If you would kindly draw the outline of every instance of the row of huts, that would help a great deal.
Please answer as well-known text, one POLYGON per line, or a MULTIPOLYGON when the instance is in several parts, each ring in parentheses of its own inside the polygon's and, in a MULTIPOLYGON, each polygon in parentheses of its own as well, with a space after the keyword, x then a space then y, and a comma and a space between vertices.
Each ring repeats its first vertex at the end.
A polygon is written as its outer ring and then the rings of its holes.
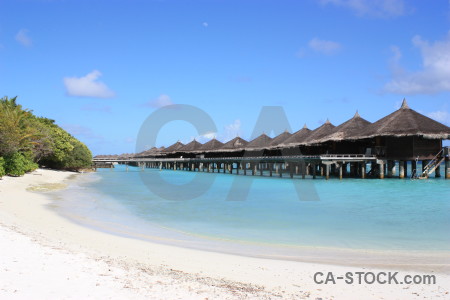
POLYGON ((278 156, 301 155, 336 154, 372 154, 380 158, 396 160, 425 160, 432 159, 442 148, 442 141, 450 138, 450 127, 436 121, 421 114, 410 108, 404 99, 401 108, 389 115, 373 123, 362 118, 357 112, 353 117, 339 126, 335 126, 328 120, 321 126, 313 130, 308 129, 306 125, 295 133, 284 132, 273 138, 264 133, 251 141, 247 141, 240 137, 236 137, 224 144, 215 138, 204 144, 194 140, 186 144, 178 142, 167 147, 154 148, 135 154, 125 154, 118 156, 99 155, 95 158, 125 158, 136 157, 140 158, 155 157, 162 157, 173 158, 182 156, 186 158, 202 155, 206 157, 221 157, 228 156, 239 157, 253 153, 259 156, 278 156))

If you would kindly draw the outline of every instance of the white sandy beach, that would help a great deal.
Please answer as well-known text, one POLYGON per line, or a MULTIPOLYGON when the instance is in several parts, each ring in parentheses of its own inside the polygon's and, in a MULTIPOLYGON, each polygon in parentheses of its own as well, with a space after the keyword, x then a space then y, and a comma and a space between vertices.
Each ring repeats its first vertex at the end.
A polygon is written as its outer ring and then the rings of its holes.
MULTIPOLYGON (((347 272, 370 271, 381 271, 362 268, 253 258, 181 248, 121 237, 97 231, 77 225, 58 215, 45 206, 51 203, 45 194, 27 191, 30 186, 61 183, 74 173, 45 170, 40 170, 19 178, 4 177, 0 182, 0 299, 198 299, 408 299, 450 299, 450 275, 435 272, 437 283, 433 285, 346 284, 341 280, 336 284, 318 285, 312 280, 315 272, 332 272, 339 277, 347 272)), ((399 278, 405 274, 425 274, 409 270, 399 272, 399 278)))

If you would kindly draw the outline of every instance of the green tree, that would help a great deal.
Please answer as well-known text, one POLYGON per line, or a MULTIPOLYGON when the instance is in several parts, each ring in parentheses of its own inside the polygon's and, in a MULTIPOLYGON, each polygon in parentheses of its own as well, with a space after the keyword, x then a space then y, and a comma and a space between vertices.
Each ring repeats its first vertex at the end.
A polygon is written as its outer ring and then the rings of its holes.
POLYGON ((0 157, 0 178, 4 176, 5 174, 6 176, 5 167, 4 169, 5 161, 3 157, 0 157))

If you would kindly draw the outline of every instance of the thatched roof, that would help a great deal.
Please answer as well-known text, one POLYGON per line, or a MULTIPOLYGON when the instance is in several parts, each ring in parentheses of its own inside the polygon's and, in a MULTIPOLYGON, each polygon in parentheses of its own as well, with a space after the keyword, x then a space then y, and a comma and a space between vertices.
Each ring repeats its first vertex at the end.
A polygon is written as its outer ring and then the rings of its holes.
POLYGON ((405 99, 404 98, 401 108, 387 116, 370 125, 360 133, 351 138, 356 139, 370 138, 378 136, 392 136, 396 137, 411 136, 422 136, 428 139, 450 139, 450 128, 447 126, 438 122, 415 111, 410 108, 409 107, 405 99))
POLYGON ((239 137, 237 137, 227 142, 221 147, 218 150, 218 151, 223 152, 227 152, 243 150, 244 148, 248 143, 247 141, 239 137))
POLYGON ((178 141, 174 144, 168 147, 161 151, 164 153, 169 153, 174 152, 178 150, 182 147, 185 146, 184 144, 178 141))
POLYGON ((156 147, 152 147, 151 149, 146 150, 139 153, 135 154, 135 157, 144 157, 152 155, 152 153, 154 153, 157 149, 156 147))
POLYGON ((222 147, 224 144, 216 139, 217 138, 213 138, 213 139, 202 145, 199 149, 199 150, 204 151, 214 151, 222 147))
POLYGON ((306 139, 311 133, 312 132, 311 130, 307 128, 306 124, 305 123, 304 127, 293 134, 283 142, 277 146, 280 147, 290 147, 297 146, 303 143, 306 139))
POLYGON ((302 144, 307 145, 311 145, 320 143, 320 140, 324 137, 331 133, 335 127, 327 118, 327 120, 324 124, 312 131, 310 135, 306 138, 302 144))
POLYGON ((286 131, 280 134, 274 138, 272 140, 269 145, 269 147, 273 148, 279 145, 285 141, 292 136, 292 134, 286 130, 286 131))
POLYGON ((264 133, 258 137, 249 142, 245 147, 246 150, 255 150, 268 148, 272 140, 272 138, 271 138, 264 133))
POLYGON ((199 151, 199 150, 203 145, 194 139, 194 140, 187 144, 177 150, 177 152, 195 152, 199 151))
POLYGON ((318 142, 335 141, 352 140, 355 135, 357 135, 367 128, 371 123, 361 117, 357 111, 354 116, 354 117, 336 127, 327 135, 321 138, 318 142))

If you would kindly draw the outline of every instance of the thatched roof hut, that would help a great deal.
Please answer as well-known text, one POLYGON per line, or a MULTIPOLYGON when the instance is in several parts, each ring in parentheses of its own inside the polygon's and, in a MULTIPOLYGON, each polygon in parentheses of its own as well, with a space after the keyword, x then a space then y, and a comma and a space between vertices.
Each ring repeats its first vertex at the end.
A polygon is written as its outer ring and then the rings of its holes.
POLYGON ((316 142, 339 141, 348 140, 352 140, 354 136, 358 135, 360 133, 366 129, 371 123, 361 117, 357 111, 353 117, 345 122, 336 127, 327 135, 326 135, 316 142))
POLYGON ((163 153, 170 153, 175 152, 184 146, 185 146, 184 144, 178 141, 174 144, 168 147, 161 151, 163 153))
POLYGON ((272 140, 269 145, 270 148, 275 148, 282 143, 292 136, 292 134, 286 130, 287 131, 285 131, 274 138, 272 140))
POLYGON ((187 144, 177 150, 177 152, 198 152, 199 150, 203 145, 194 139, 194 140, 187 144))
POLYGON ((305 123, 304 127, 293 134, 283 142, 278 145, 278 147, 292 147, 297 146, 302 144, 311 133, 312 132, 311 130, 307 128, 306 124, 305 123))
POLYGON ((214 151, 220 149, 224 144, 216 139, 217 138, 213 138, 213 139, 202 145, 199 149, 201 151, 209 152, 210 151, 214 151))
POLYGON ((217 150, 221 152, 231 152, 236 151, 243 150, 248 143, 249 142, 239 137, 235 137, 235 138, 227 142, 217 150))
POLYGON ((349 138, 358 139, 370 138, 379 136, 392 137, 420 136, 426 139, 450 139, 450 128, 447 126, 438 122, 415 111, 408 106, 406 99, 404 99, 401 108, 387 116, 368 126, 361 132, 349 138))
POLYGON ((258 137, 249 142, 245 147, 245 150, 258 150, 267 149, 273 139, 268 136, 264 133, 258 137))
POLYGON ((327 120, 324 124, 312 131, 310 135, 306 138, 302 144, 305 145, 310 145, 319 144, 321 139, 331 133, 335 127, 327 118, 327 120))

